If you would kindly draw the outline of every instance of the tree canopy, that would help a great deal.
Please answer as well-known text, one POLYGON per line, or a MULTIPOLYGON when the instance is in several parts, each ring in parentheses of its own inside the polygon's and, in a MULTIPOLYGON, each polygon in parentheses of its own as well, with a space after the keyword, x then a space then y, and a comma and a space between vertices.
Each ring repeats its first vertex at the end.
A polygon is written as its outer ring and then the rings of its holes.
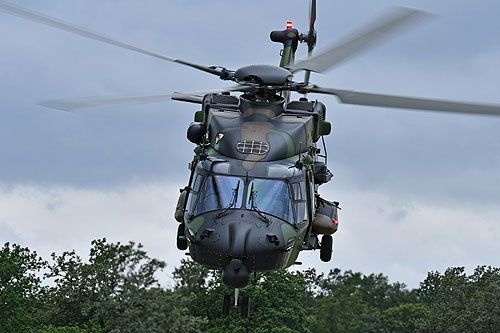
POLYGON ((250 285, 240 290, 240 301, 246 296, 251 298, 249 318, 242 318, 238 309, 232 309, 229 316, 221 316, 223 295, 233 295, 233 291, 222 284, 220 272, 203 267, 190 260, 183 260, 173 273, 175 286, 166 289, 160 282, 166 280, 163 261, 149 257, 140 244, 109 243, 103 238, 92 242, 88 260, 83 260, 75 251, 53 254, 49 262, 41 258, 33 251, 16 244, 5 243, 0 252, 0 332, 281 332, 424 332, 435 331, 458 332, 500 332, 500 268, 480 266, 469 276, 462 267, 448 268, 444 273, 430 272, 418 288, 410 290, 400 282, 392 283, 382 274, 366 275, 348 270, 333 269, 326 275, 312 269, 296 272, 284 271, 254 274, 250 285))

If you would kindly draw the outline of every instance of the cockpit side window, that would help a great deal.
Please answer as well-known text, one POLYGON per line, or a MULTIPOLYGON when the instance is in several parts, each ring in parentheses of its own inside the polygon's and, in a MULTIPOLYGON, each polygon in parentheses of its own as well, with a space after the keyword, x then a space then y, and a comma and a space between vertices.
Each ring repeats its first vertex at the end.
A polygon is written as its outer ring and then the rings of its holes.
POLYGON ((294 200, 305 200, 305 192, 304 183, 302 182, 296 182, 291 184, 292 187, 294 200))
POLYGON ((305 184, 302 182, 296 182, 291 184, 293 195, 293 200, 296 217, 296 222, 299 223, 303 221, 305 217, 306 200, 305 189, 305 184))
POLYGON ((194 206, 197 200, 201 186, 203 182, 204 176, 198 173, 195 173, 192 180, 189 194, 188 199, 186 206, 186 209, 189 214, 193 213, 194 206))
POLYGON ((204 177, 200 174, 196 174, 196 175, 193 182, 192 189, 193 191, 198 192, 199 192, 204 177))

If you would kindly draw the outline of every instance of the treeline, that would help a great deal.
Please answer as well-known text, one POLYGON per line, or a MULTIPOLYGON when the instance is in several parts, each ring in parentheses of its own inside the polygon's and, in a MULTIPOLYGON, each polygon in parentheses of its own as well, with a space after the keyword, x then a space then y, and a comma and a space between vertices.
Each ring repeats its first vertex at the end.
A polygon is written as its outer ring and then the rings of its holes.
POLYGON ((251 296, 251 310, 248 318, 242 318, 235 308, 228 317, 221 316, 221 302, 224 294, 234 294, 221 283, 220 274, 185 259, 172 275, 176 285, 168 289, 161 286, 158 279, 165 283, 166 278, 161 272, 166 263, 149 257, 140 245, 113 243, 100 239, 92 242, 89 259, 85 261, 73 251, 52 255, 50 262, 43 260, 33 251, 15 244, 6 243, 0 251, 0 332, 326 332, 500 332, 500 269, 481 266, 471 275, 467 275, 462 268, 448 268, 445 273, 430 272, 418 289, 408 290, 403 283, 389 283, 387 277, 381 274, 364 275, 350 271, 331 270, 328 274, 319 274, 313 269, 300 272, 283 271, 256 275, 249 286, 241 290, 240 297, 251 296))

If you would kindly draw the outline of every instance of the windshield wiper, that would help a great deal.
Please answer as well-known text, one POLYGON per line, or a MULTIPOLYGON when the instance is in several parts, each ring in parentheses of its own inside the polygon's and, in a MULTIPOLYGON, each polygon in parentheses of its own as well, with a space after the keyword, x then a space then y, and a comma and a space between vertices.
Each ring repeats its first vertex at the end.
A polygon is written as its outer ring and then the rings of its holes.
POLYGON ((238 179, 238 183, 235 189, 233 189, 233 195, 230 203, 225 207, 218 213, 215 216, 216 220, 217 219, 221 217, 231 208, 235 205, 237 200, 239 190, 240 182, 238 179))
POLYGON ((255 203, 255 200, 256 194, 254 191, 254 183, 252 183, 250 194, 249 202, 247 202, 251 204, 251 209, 255 211, 263 221, 269 224, 271 223, 271 220, 259 209, 255 203))

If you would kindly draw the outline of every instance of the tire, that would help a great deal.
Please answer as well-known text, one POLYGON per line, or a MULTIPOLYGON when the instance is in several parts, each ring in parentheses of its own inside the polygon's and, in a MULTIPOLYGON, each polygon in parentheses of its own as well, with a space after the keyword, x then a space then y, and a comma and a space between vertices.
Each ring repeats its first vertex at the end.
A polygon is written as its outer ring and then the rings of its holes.
POLYGON ((224 316, 228 316, 230 311, 231 303, 231 299, 229 295, 224 295, 222 306, 222 315, 224 316))
POLYGON ((323 235, 322 238, 320 252, 320 259, 324 262, 328 262, 331 260, 332 256, 332 249, 333 239, 331 235, 323 235))
POLYGON ((250 308, 250 299, 247 295, 247 297, 244 297, 241 306, 241 317, 243 318, 247 318, 249 314, 250 308))
POLYGON ((185 237, 185 228, 184 224, 180 224, 178 228, 177 235, 177 248, 180 250, 186 250, 188 247, 188 243, 186 238, 185 237))

